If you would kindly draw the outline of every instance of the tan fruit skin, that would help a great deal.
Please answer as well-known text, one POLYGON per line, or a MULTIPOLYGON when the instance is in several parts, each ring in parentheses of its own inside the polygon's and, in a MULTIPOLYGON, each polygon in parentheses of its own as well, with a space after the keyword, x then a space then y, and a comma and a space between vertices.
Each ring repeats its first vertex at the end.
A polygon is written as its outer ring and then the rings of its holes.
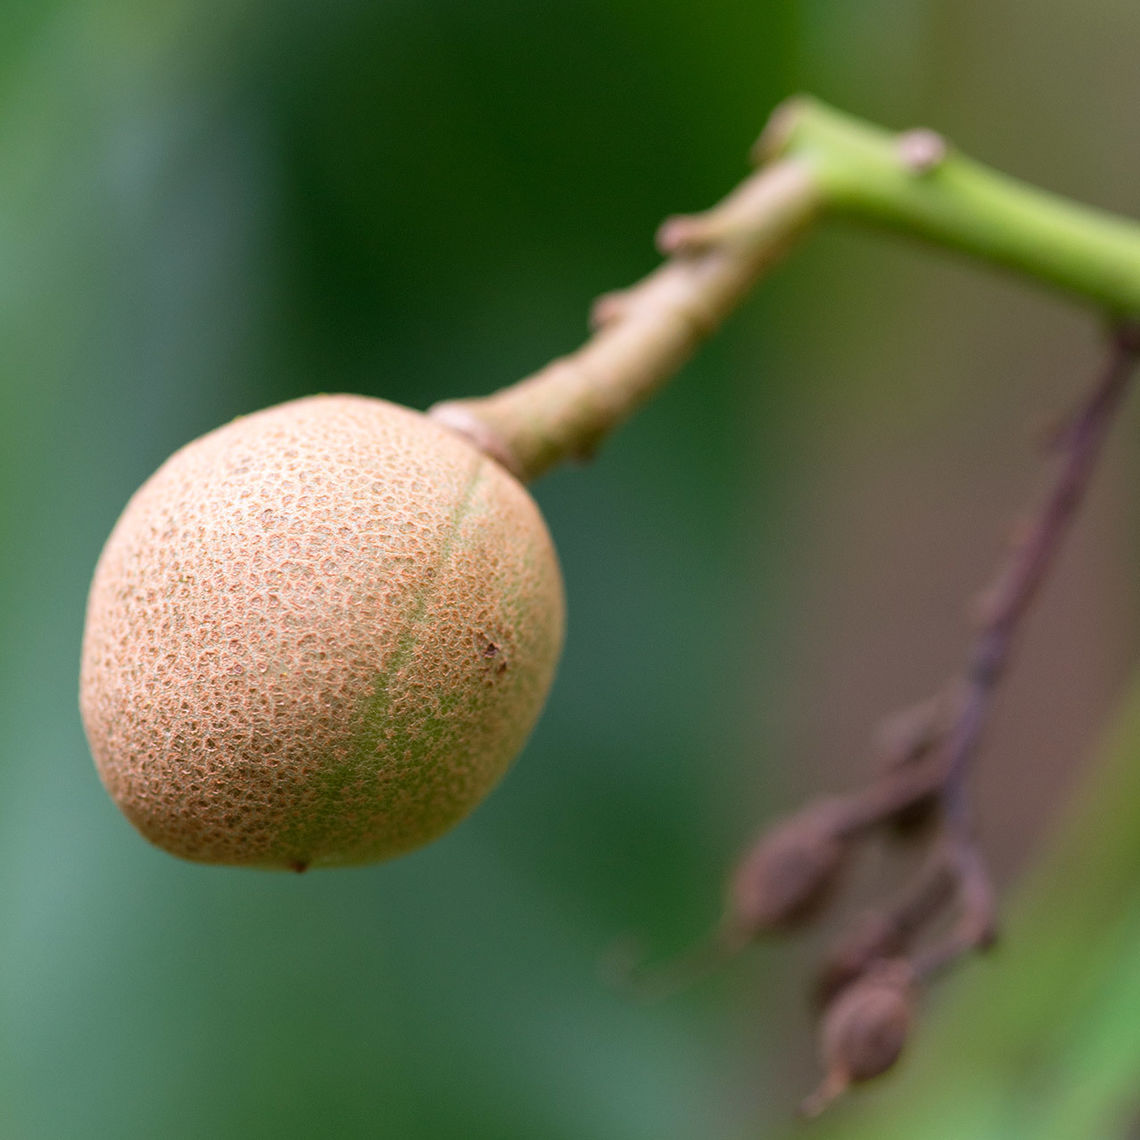
POLYGON ((543 519, 527 491, 498 464, 422 415, 373 398, 317 395, 271 408, 222 427, 178 450, 132 497, 99 558, 89 598, 81 664, 80 707, 97 770, 113 799, 146 838, 180 857, 205 862, 283 868, 362 863, 394 856, 433 839, 467 815, 501 777, 538 720, 564 640, 564 595, 557 558, 543 519))

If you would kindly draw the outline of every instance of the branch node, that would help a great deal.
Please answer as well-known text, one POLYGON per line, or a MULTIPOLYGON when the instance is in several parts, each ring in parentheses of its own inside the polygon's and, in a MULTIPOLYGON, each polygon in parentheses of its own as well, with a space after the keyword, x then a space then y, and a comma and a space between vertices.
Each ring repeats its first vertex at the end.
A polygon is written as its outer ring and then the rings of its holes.
POLYGON ((805 109, 813 102, 810 97, 803 95, 796 95, 783 100, 773 111, 751 150, 750 159, 756 167, 776 160, 784 154, 790 144, 794 130, 805 109))
POLYGON ((621 321, 627 315, 630 305, 630 289, 607 292, 596 298, 591 307, 589 322, 592 330, 599 331, 621 321))
POLYGON ((905 169, 910 173, 917 176, 925 175, 938 168, 947 157, 949 150, 948 144, 942 135, 932 130, 924 128, 916 128, 900 134, 896 141, 897 153, 905 169))
POLYGON ((659 252, 667 256, 690 257, 698 255, 714 248, 746 240, 756 231, 755 211, 748 209, 744 186, 718 206, 699 214, 687 215, 675 215, 665 220, 658 229, 656 242, 659 252))

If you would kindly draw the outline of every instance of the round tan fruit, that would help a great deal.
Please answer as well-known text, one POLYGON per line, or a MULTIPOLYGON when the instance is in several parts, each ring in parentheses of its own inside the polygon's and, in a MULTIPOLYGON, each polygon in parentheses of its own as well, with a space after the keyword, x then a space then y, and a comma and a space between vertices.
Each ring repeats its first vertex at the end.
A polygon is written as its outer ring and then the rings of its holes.
POLYGON ((316 396, 273 407, 220 428, 178 450, 132 498, 101 552, 89 598, 80 679, 80 709, 99 773, 113 799, 145 837, 176 855, 199 861, 283 868, 362 863, 401 853, 435 838, 469 813, 504 773, 535 724, 552 679, 563 640, 564 598, 557 558, 539 510, 524 488, 496 462, 419 413, 363 396, 316 396))

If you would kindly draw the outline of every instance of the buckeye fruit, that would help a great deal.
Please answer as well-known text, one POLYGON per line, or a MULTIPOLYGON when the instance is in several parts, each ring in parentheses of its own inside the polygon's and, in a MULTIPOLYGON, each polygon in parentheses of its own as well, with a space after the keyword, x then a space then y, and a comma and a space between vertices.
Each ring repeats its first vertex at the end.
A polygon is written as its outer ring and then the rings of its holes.
POLYGON ((560 654, 564 623, 563 588, 555 551, 540 512, 523 486, 494 460, 423 415, 371 397, 311 396, 238 419, 179 449, 131 498, 99 557, 89 597, 80 678, 80 710, 99 774, 116 803, 144 837, 178 856, 204 862, 292 869, 370 862, 408 851, 441 834, 473 810, 519 753, 541 710, 560 654))

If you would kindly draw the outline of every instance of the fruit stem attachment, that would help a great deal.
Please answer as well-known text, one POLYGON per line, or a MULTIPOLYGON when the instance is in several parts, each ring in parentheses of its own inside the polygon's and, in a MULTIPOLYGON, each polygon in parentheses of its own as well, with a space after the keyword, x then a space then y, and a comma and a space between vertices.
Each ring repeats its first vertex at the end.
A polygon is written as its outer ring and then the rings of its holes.
POLYGON ((605 436, 647 400, 725 320, 754 285, 820 217, 833 216, 874 223, 965 253, 1061 289, 1121 321, 1140 315, 1140 223, 1074 203, 994 171, 955 152, 938 134, 924 129, 893 134, 802 96, 778 107, 753 152, 760 167, 706 214, 670 218, 660 228, 656 242, 668 260, 632 288, 600 297, 593 309, 594 334, 581 348, 493 395, 438 403, 428 414, 467 437, 524 481, 533 480, 564 460, 590 457, 605 436))

